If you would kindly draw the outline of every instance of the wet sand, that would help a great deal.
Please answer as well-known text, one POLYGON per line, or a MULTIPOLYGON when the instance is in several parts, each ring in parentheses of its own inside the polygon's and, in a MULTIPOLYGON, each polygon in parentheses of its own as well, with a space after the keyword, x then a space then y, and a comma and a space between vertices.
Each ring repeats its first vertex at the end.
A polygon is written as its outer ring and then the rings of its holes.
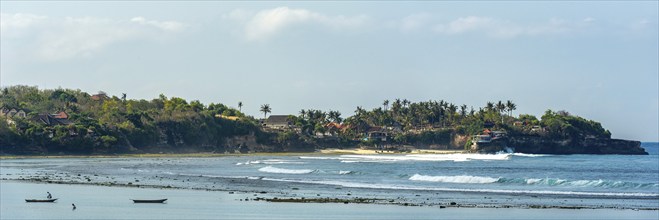
POLYGON ((586 209, 535 209, 513 208, 500 209, 496 208, 414 207, 395 205, 340 203, 268 202, 264 200, 254 200, 260 195, 251 193, 237 192, 191 190, 183 189, 163 189, 85 185, 53 184, 31 183, 19 181, 4 180, 0 182, 0 219, 442 219, 598 219, 658 219, 659 211, 654 210, 586 209), (25 203, 24 198, 44 198, 47 192, 51 192, 55 198, 60 198, 54 203, 25 203), (168 201, 164 204, 134 204, 130 199, 158 199, 167 197, 168 201), (72 210, 72 203, 76 204, 76 209, 72 210))

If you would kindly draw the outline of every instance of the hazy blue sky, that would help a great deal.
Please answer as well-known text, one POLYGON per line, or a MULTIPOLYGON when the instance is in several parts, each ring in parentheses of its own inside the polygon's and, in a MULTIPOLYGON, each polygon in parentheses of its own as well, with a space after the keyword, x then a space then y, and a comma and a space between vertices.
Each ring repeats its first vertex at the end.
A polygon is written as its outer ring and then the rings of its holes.
POLYGON ((528 113, 540 116, 546 109, 563 110, 601 122, 615 137, 648 141, 659 141, 659 84, 658 1, 618 2, 607 1, 559 2, 297 2, 166 2, 146 1, 86 2, 80 1, 58 2, 13 2, 1 1, 0 61, 1 86, 21 84, 50 88, 78 88, 91 94, 101 90, 117 96, 127 92, 128 98, 153 99, 160 94, 236 106, 242 100, 245 113, 261 117, 259 105, 269 103, 275 114, 296 114, 303 108, 338 110, 349 117, 358 105, 368 109, 380 106, 385 99, 406 98, 412 101, 445 100, 478 108, 488 101, 513 100, 518 106, 517 113, 528 113))

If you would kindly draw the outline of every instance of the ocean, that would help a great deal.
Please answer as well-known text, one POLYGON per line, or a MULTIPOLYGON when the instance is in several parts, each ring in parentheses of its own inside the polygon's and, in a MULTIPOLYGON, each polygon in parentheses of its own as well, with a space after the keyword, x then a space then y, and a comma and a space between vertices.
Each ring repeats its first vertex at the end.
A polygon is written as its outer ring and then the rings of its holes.
POLYGON ((650 155, 546 155, 511 153, 487 154, 430 154, 326 155, 320 154, 296 156, 239 156, 188 158, 99 158, 9 159, 0 161, 0 176, 3 181, 26 180, 41 182, 160 188, 175 188, 205 191, 223 191, 245 193, 253 200, 257 197, 270 198, 338 198, 342 199, 371 198, 376 203, 415 206, 437 206, 487 208, 541 208, 659 210, 659 143, 642 143, 650 155))

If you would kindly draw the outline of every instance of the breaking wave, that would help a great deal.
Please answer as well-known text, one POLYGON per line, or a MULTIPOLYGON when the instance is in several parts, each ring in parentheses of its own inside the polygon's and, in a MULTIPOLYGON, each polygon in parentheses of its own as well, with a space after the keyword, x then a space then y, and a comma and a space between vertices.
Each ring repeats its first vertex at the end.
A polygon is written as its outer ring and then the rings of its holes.
POLYGON ((338 172, 340 175, 344 175, 353 174, 356 172, 350 171, 344 171, 342 170, 338 172))
POLYGON ((638 183, 621 181, 601 180, 603 179, 595 180, 568 180, 556 178, 500 178, 464 175, 452 176, 434 176, 415 174, 409 178, 409 180, 416 181, 451 183, 490 184, 488 183, 508 184, 534 185, 555 186, 580 187, 603 188, 633 188, 637 189, 642 188, 646 189, 651 188, 659 188, 659 183, 638 183))
POLYGON ((498 182, 499 178, 486 177, 472 176, 460 175, 462 176, 429 176, 416 174, 409 178, 409 180, 418 181, 438 182, 451 183, 477 183, 481 184, 488 183, 493 183, 498 182))
POLYGON ((307 169, 290 169, 278 168, 271 166, 268 166, 258 169, 260 172, 272 173, 289 174, 307 174, 315 172, 317 170, 307 169))
POLYGON ((652 197, 659 197, 659 194, 655 193, 625 193, 603 192, 589 192, 567 191, 537 190, 520 190, 498 189, 477 189, 455 188, 429 187, 404 186, 384 184, 363 183, 342 181, 330 180, 321 181, 315 180, 298 180, 269 178, 263 178, 262 180, 270 181, 304 183, 312 184, 329 185, 353 188, 386 189, 397 190, 426 190, 433 191, 456 192, 485 193, 517 194, 554 195, 598 196, 609 197, 639 197, 643 198, 652 197))
POLYGON ((512 153, 513 156, 526 157, 541 157, 550 156, 552 155, 542 154, 533 154, 517 153, 512 153))
POLYGON ((343 163, 389 163, 403 161, 450 161, 459 162, 475 160, 481 160, 485 161, 492 160, 509 160, 513 154, 409 154, 407 155, 342 155, 339 157, 300 157, 300 159, 329 160, 339 160, 343 163))
POLYGON ((606 180, 598 179, 600 180, 568 180, 556 178, 528 178, 524 179, 520 178, 512 178, 510 179, 502 178, 497 182, 502 183, 520 183, 528 185, 535 185, 558 186, 583 187, 604 188, 659 188, 659 183, 640 183, 620 181, 606 180))
POLYGON ((268 159, 270 160, 262 160, 248 161, 244 163, 236 163, 236 165, 241 165, 260 164, 269 164, 267 165, 276 164, 305 164, 305 162, 296 161, 286 160, 272 159, 268 159))

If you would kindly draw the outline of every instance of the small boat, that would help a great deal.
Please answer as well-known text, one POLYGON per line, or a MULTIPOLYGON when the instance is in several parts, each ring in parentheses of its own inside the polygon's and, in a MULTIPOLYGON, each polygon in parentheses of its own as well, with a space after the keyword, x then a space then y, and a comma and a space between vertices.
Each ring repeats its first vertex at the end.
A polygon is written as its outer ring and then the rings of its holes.
POLYGON ((54 199, 25 199, 26 202, 54 202, 58 199, 56 198, 54 199))
POLYGON ((130 199, 135 203, 163 203, 168 199, 158 199, 150 200, 134 199, 130 199))

